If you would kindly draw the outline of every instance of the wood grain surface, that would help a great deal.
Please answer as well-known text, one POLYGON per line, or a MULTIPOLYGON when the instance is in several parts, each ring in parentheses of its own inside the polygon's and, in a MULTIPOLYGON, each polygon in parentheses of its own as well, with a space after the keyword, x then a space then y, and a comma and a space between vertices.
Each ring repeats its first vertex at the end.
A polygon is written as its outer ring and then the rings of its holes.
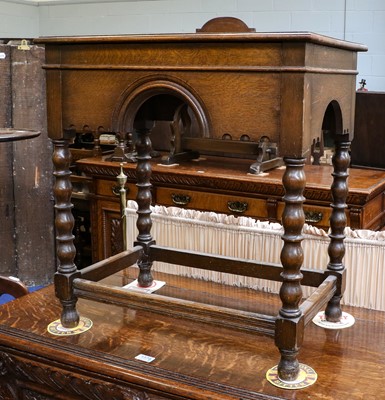
MULTIPOLYGON (((47 325, 60 316, 60 306, 54 296, 52 286, 40 291, 5 305, 0 310, 0 349, 8 355, 22 357, 38 364, 54 366, 71 374, 79 373, 101 378, 106 381, 141 388, 166 398, 207 399, 334 399, 372 400, 380 398, 383 388, 382 378, 385 372, 385 313, 363 309, 343 308, 355 316, 356 324, 350 328, 338 331, 328 331, 311 324, 306 327, 304 344, 300 351, 299 360, 315 369, 318 375, 318 381, 310 388, 294 391, 275 388, 265 380, 265 372, 275 364, 279 356, 271 337, 227 329, 149 312, 79 299, 79 313, 91 319, 94 324, 90 331, 76 336, 56 337, 47 333, 47 325), (148 364, 134 359, 139 353, 153 357, 154 361, 148 364)), ((170 277, 165 289, 169 292, 183 290, 192 298, 200 293, 201 297, 220 299, 224 303, 232 296, 232 302, 238 300, 240 304, 251 304, 254 299, 259 308, 274 310, 277 299, 274 295, 256 292, 249 289, 231 288, 216 284, 179 277, 170 277)), ((110 284, 123 285, 131 279, 126 272, 108 279, 110 284)))

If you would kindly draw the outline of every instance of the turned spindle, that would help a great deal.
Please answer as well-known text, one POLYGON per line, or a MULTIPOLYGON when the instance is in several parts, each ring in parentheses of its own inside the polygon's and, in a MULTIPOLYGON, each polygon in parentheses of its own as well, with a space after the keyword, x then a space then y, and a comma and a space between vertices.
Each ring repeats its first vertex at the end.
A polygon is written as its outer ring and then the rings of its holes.
POLYGON ((74 218, 71 211, 73 206, 71 202, 72 186, 70 179, 71 172, 69 167, 71 163, 71 156, 68 139, 63 139, 59 140, 53 140, 54 148, 53 158, 55 182, 53 191, 55 198, 55 218, 56 240, 58 267, 54 279, 56 296, 58 297, 62 305, 61 324, 66 328, 72 328, 77 326, 79 322, 79 315, 76 309, 77 297, 73 294, 72 281, 80 275, 74 262, 76 254, 73 231, 74 225, 74 218))
POLYGON ((343 262, 343 258, 345 254, 345 247, 344 242, 345 236, 344 231, 347 224, 347 220, 345 210, 347 206, 346 201, 348 190, 347 177, 348 179, 348 169, 350 162, 349 148, 350 148, 349 134, 336 135, 335 146, 335 152, 332 158, 333 168, 333 180, 331 188, 332 200, 331 206, 332 210, 330 221, 330 242, 328 248, 329 262, 327 266, 328 273, 336 275, 339 283, 335 294, 329 302, 325 311, 326 319, 330 322, 338 322, 342 316, 342 312, 340 303, 345 287, 345 268, 343 262))
POLYGON ((282 237, 284 243, 281 253, 281 260, 283 268, 281 275, 283 281, 280 290, 280 296, 282 303, 276 323, 276 344, 281 354, 281 358, 278 367, 279 378, 285 381, 292 381, 296 379, 299 373, 299 364, 297 358, 298 351, 303 339, 303 333, 304 323, 302 313, 299 307, 302 296, 301 280, 302 276, 300 269, 303 263, 303 250, 301 244, 303 239, 302 231, 305 220, 303 205, 304 200, 303 193, 305 186, 304 159, 287 158, 284 158, 286 169, 282 180, 285 191, 284 199, 285 205, 282 217, 282 222, 284 230, 282 237))
POLYGON ((150 163, 151 157, 151 142, 149 136, 153 123, 148 121, 143 121, 136 129, 138 134, 138 138, 136 143, 137 157, 137 165, 136 169, 137 181, 137 186, 138 190, 136 199, 138 206, 137 214, 138 214, 137 222, 138 234, 137 239, 134 245, 141 245, 144 251, 142 256, 138 263, 139 270, 138 281, 138 285, 142 287, 148 287, 152 285, 153 279, 151 272, 152 262, 149 258, 149 247, 155 243, 151 235, 152 220, 151 219, 151 210, 150 208, 152 199, 150 177, 151 179, 151 167, 150 163))

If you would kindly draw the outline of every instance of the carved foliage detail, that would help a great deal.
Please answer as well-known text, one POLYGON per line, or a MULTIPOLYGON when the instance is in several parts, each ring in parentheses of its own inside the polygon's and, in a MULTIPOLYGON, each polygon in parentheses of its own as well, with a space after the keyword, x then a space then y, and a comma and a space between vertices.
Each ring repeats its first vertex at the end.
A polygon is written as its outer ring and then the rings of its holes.
MULTIPOLYGON (((218 189, 237 192, 256 193, 266 195, 282 197, 285 191, 281 185, 271 184, 264 182, 256 182, 252 180, 247 180, 243 181, 212 178, 205 178, 193 176, 184 176, 167 173, 160 173, 153 170, 152 177, 152 183, 156 186, 157 184, 168 185, 175 185, 201 188, 218 189)), ((108 176, 115 177, 119 174, 119 169, 108 166, 90 166, 81 166, 86 174, 104 177, 108 176)), ((307 200, 312 200, 323 201, 329 203, 332 201, 330 190, 326 190, 309 188, 305 188, 304 195, 307 200)), ((366 203, 366 194, 352 193, 348 193, 347 200, 347 204, 355 204, 362 205, 366 203)), ((132 169, 125 170, 128 181, 136 182, 136 172, 132 169)))
MULTIPOLYGON (((148 395, 150 394, 130 388, 120 386, 72 373, 42 364, 38 364, 32 361, 10 356, 8 353, 0 352, 0 362, 3 368, 2 369, 6 368, 7 373, 11 375, 17 379, 26 383, 31 382, 43 386, 45 391, 49 388, 55 392, 64 392, 69 395, 78 396, 83 399, 96 400, 104 400, 108 399, 115 400, 149 400, 162 399, 161 397, 148 395)), ((36 399, 35 392, 32 398, 36 399)), ((46 399, 43 395, 42 399, 46 399)))
POLYGON ((111 239, 110 237, 111 243, 111 255, 114 255, 119 253, 123 251, 123 236, 121 220, 116 218, 112 218, 110 221, 111 225, 111 239))
POLYGON ((50 398, 45 395, 38 393, 34 391, 28 390, 24 390, 23 393, 23 400, 51 400, 50 398))

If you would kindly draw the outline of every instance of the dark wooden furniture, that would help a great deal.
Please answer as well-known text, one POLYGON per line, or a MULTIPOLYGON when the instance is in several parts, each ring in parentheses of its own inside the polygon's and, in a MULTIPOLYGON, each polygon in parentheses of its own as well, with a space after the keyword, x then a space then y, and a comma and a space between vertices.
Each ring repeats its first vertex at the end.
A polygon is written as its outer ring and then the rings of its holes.
POLYGON ((76 165, 76 161, 83 158, 113 154, 115 145, 101 141, 101 136, 104 132, 100 129, 92 132, 86 124, 80 132, 73 128, 74 142, 70 146, 71 159, 72 163, 70 168, 72 172, 71 176, 72 190, 71 200, 73 204, 72 212, 74 217, 75 223, 73 232, 75 237, 74 239, 76 250, 76 254, 75 263, 79 269, 91 264, 92 260, 91 239, 91 223, 89 197, 89 192, 92 191, 92 181, 79 170, 76 165))
POLYGON ((356 166, 367 168, 378 168, 385 169, 385 161, 383 156, 385 145, 385 118, 384 114, 385 104, 385 93, 381 92, 357 91, 356 96, 355 129, 355 134, 351 149, 352 164, 356 166))
MULTIPOLYGON (((0 276, 0 296, 4 294, 8 294, 16 298, 20 297, 28 293, 27 287, 17 278, 8 277, 4 276, 0 276)), ((7 128, 0 128, 0 143, 19 141, 31 139, 39 136, 41 132, 34 130, 17 129, 7 128)))
POLYGON ((30 129, 42 132, 40 136, 27 141, 0 143, 0 240, 1 244, 0 271, 1 275, 18 277, 30 287, 51 284, 56 265, 55 242, 53 232, 54 217, 52 208, 53 204, 52 187, 52 147, 47 135, 45 75, 42 65, 45 60, 44 46, 27 45, 28 50, 20 50, 15 40, 7 43, 3 39, 0 44, 1 59, 0 64, 0 128, 30 129), (31 267, 31 259, 35 260, 31 267))
MULTIPOLYGON (((216 157, 210 157, 200 161, 186 161, 174 167, 161 166, 156 159, 151 162, 152 174, 152 200, 154 204, 181 207, 249 217, 280 223, 284 206, 282 198, 284 191, 282 184, 283 169, 273 169, 262 175, 251 176, 248 172, 248 163, 229 159, 223 163, 216 157)), ((92 189, 88 196, 90 203, 90 214, 92 221, 93 259, 94 263, 115 254, 123 249, 121 237, 119 192, 116 179, 120 169, 119 163, 105 161, 105 157, 80 159, 76 167, 92 181, 92 189)), ((354 229, 362 229, 381 230, 385 223, 385 206, 384 202, 385 180, 385 172, 371 169, 349 168, 349 190, 346 201, 347 205, 346 213, 348 226, 354 229)), ((332 181, 332 166, 323 166, 305 165, 306 185, 303 195, 306 199, 304 203, 305 222, 327 230, 331 213, 330 204, 332 200, 330 189, 332 181)), ((127 199, 135 199, 137 194, 135 164, 126 163, 123 170, 127 176, 127 199)))
POLYGON ((108 302, 141 303, 143 295, 103 286, 93 283, 126 266, 137 263, 140 269, 138 280, 141 286, 147 287, 152 284, 151 265, 156 260, 253 276, 282 281, 280 296, 283 306, 273 315, 243 314, 237 311, 153 295, 145 297, 147 305, 170 312, 183 309, 182 314, 237 325, 239 320, 243 330, 252 325, 256 330, 273 333, 281 355, 278 371, 281 380, 294 381, 300 372, 297 355, 303 339, 304 327, 327 302, 326 314, 329 321, 338 321, 341 316, 340 300, 344 290, 344 235, 350 141, 353 133, 356 54, 367 47, 310 33, 262 34, 242 30, 244 23, 230 18, 232 32, 223 33, 230 19, 215 19, 195 34, 60 38, 42 38, 36 42, 45 44, 48 100, 48 129, 55 145, 53 160, 55 167, 56 223, 59 266, 55 279, 56 293, 62 304, 61 322, 66 327, 76 327, 80 319, 76 308, 77 298, 82 296, 108 302), (286 167, 282 180, 284 191, 282 265, 261 265, 257 261, 226 259, 203 254, 193 254, 157 247, 151 235, 151 171, 149 160, 159 150, 169 151, 168 163, 205 154, 227 155, 250 160, 251 172, 260 170, 258 163, 271 162, 270 155, 281 155, 286 167), (69 142, 73 128, 91 124, 113 132, 128 132, 136 136, 138 224, 139 234, 132 250, 122 252, 112 258, 79 271, 73 262, 75 254, 73 243, 72 228, 69 142), (333 166, 330 261, 325 272, 301 269, 303 258, 301 233, 305 218, 303 210, 305 179, 304 166, 314 140, 321 135, 325 128, 334 136, 336 146, 333 166), (155 121, 169 121, 170 129, 153 136, 153 146, 148 138, 155 121), (316 287, 316 291, 301 305, 301 279, 303 284, 316 287))
MULTIPOLYGON (((61 399, 72 400, 135 400, 185 399, 196 400, 254 400, 258 399, 337 400, 380 399, 383 393, 383 377, 385 373, 385 329, 385 313, 363 309, 345 308, 357 318, 354 327, 340 331, 327 331, 312 324, 306 327, 301 357, 304 362, 312 365, 319 374, 315 385, 296 392, 277 388, 268 384, 265 379, 266 370, 276 361, 277 353, 271 348, 272 338, 254 333, 237 331, 212 325, 117 305, 110 305, 79 298, 78 308, 81 314, 93 320, 92 330, 77 336, 58 337, 47 334, 47 325, 57 318, 61 311, 61 306, 51 286, 0 307, 0 357, 2 368, 0 380, 0 397, 4 400, 34 399, 45 400, 61 399), (148 363, 134 359, 139 354, 155 357, 154 362, 148 363), (356 379, 357 375, 366 379, 356 379)), ((185 292, 191 299, 204 293, 214 301, 234 306, 234 304, 263 312, 279 307, 280 300, 277 296, 221 286, 213 283, 186 280, 180 277, 167 277, 157 274, 156 279, 167 280, 168 285, 161 290, 185 292)), ((123 272, 111 278, 109 283, 118 286, 128 282, 130 274, 123 272)), ((137 275, 133 271, 131 279, 137 275)))

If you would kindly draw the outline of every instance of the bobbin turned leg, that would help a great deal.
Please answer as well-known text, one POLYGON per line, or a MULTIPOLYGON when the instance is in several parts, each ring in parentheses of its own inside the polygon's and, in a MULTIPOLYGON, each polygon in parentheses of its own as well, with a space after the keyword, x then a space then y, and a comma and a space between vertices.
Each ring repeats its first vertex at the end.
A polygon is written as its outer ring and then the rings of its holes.
POLYGON ((143 246, 143 253, 142 257, 138 262, 139 271, 138 282, 139 286, 144 287, 148 287, 152 285, 153 279, 151 272, 152 262, 149 256, 149 247, 155 243, 150 233, 152 225, 151 216, 151 211, 150 207, 152 199, 150 177, 151 179, 151 167, 150 163, 151 143, 149 135, 153 125, 153 121, 142 121, 135 126, 139 137, 136 144, 137 156, 137 165, 136 169, 137 179, 137 186, 138 190, 136 199, 138 206, 138 210, 137 227, 139 232, 137 240, 134 244, 143 246))
POLYGON ((283 280, 280 291, 280 296, 282 304, 276 323, 275 342, 281 354, 281 358, 278 367, 278 375, 281 380, 288 381, 294 381, 299 375, 299 366, 297 355, 303 340, 304 319, 299 306, 302 296, 301 280, 302 276, 300 269, 303 263, 303 251, 301 245, 303 239, 302 231, 305 220, 303 205, 304 200, 303 193, 305 186, 304 159, 284 158, 286 169, 283 178, 285 208, 282 217, 284 232, 282 236, 284 243, 281 253, 281 260, 283 268, 281 275, 283 280))
POLYGON ((328 247, 329 261, 327 268, 326 274, 331 274, 337 276, 337 291, 328 304, 325 311, 326 320, 330 322, 339 322, 342 316, 342 312, 340 302, 345 289, 345 268, 343 262, 345 251, 344 241, 345 237, 344 232, 347 222, 345 211, 348 188, 347 182, 348 174, 348 169, 350 162, 349 148, 350 146, 349 135, 345 133, 342 135, 337 135, 335 143, 335 152, 332 161, 334 169, 332 174, 333 178, 333 182, 331 188, 332 197, 333 201, 331 205, 332 209, 330 220, 330 242, 328 247))
POLYGON ((53 158, 55 182, 54 186, 55 206, 55 221, 58 268, 54 278, 55 292, 62 305, 61 324, 66 328, 73 328, 77 326, 79 322, 79 315, 76 309, 77 298, 74 294, 72 284, 73 280, 80 275, 74 262, 76 251, 74 244, 73 227, 74 229, 74 218, 71 211, 73 206, 71 203, 72 185, 70 179, 71 172, 69 168, 71 161, 71 154, 69 148, 69 139, 53 140, 54 148, 53 158))

